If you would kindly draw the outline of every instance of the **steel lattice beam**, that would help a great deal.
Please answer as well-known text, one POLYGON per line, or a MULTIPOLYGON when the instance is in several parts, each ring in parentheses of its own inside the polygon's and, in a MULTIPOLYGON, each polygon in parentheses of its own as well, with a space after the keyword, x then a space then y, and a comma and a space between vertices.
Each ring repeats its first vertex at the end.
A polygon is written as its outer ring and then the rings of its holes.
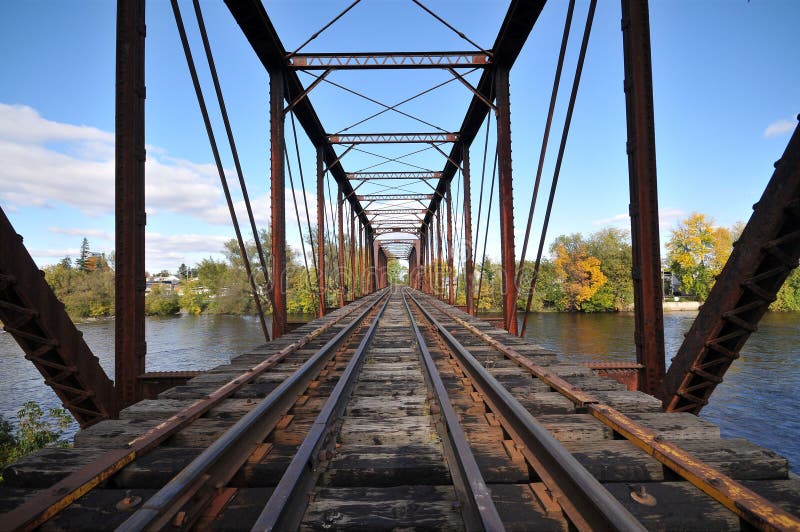
POLYGON ((699 413, 735 359, 751 334, 757 330, 757 325, 792 270, 797 267, 800 254, 800 126, 796 128, 780 160, 775 163, 775 171, 725 265, 672 362, 664 382, 666 391, 664 404, 666 411, 699 413))
POLYGON ((320 147, 326 166, 342 188, 344 194, 365 226, 369 226, 369 221, 354 194, 346 173, 341 164, 313 107, 308 98, 299 98, 305 90, 295 70, 288 67, 286 59, 288 55, 261 1, 257 0, 225 0, 226 5, 241 29, 259 59, 267 70, 283 70, 286 87, 284 93, 287 103, 297 102, 293 110, 297 118, 313 145, 320 147))
MULTIPOLYGON (((510 69, 521 51, 547 0, 512 0, 492 49, 492 63, 496 66, 510 69)), ((429 211, 424 220, 427 225, 431 220, 432 214, 437 210, 446 190, 446 183, 452 180, 457 170, 455 163, 460 163, 462 159, 462 148, 470 146, 488 113, 489 109, 482 99, 474 95, 461 126, 458 130, 461 138, 453 146, 448 160, 445 164, 435 195, 429 206, 429 211)), ((494 69, 484 69, 484 71, 475 89, 486 99, 492 101, 495 93, 492 89, 494 69)))
POLYGON ((365 195, 358 195, 357 197, 359 201, 379 201, 412 200, 429 200, 433 198, 433 194, 367 194, 365 195))
POLYGON ((482 52, 468 51, 457 51, 453 52, 422 52, 416 53, 394 52, 362 53, 341 54, 333 53, 305 54, 296 54, 288 58, 287 65, 290 69, 305 70, 350 69, 397 69, 420 68, 480 68, 488 66, 491 62, 490 56, 482 52))
POLYGON ((425 209, 380 209, 378 210, 367 210, 363 212, 369 216, 373 215, 394 214, 423 214, 429 212, 425 209))
POLYGON ((362 144, 383 144, 406 143, 448 143, 455 142, 460 138, 457 133, 435 133, 383 133, 361 134, 348 134, 328 135, 328 139, 331 144, 341 144, 345 145, 362 144))
POLYGON ((420 171, 411 171, 407 172, 399 171, 394 172, 364 172, 348 173, 347 178, 355 180, 368 180, 372 181, 377 180, 390 180, 413 179, 423 180, 438 179, 442 178, 442 172, 420 171))

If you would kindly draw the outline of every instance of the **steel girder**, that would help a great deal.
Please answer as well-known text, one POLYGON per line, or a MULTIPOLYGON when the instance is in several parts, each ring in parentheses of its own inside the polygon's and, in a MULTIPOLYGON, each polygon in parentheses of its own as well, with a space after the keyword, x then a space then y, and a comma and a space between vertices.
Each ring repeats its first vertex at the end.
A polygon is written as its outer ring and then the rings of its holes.
POLYGON ((452 52, 417 52, 411 53, 397 52, 353 53, 346 54, 328 53, 306 54, 295 54, 287 57, 287 66, 292 69, 301 70, 354 69, 397 69, 420 68, 482 68, 488 66, 491 62, 491 58, 488 54, 477 51, 456 51, 452 52))
POLYGON ((340 162, 315 111, 308 98, 297 99, 305 90, 295 70, 288 67, 286 59, 288 55, 261 1, 257 0, 225 0, 226 5, 241 29, 259 59, 267 70, 280 70, 284 72, 285 86, 284 96, 287 102, 296 102, 293 110, 298 120, 312 143, 322 149, 324 162, 341 188, 344 194, 365 226, 369 226, 369 221, 354 194, 346 173, 340 162))
POLYGON ((775 163, 775 171, 725 265, 672 362, 664 382, 665 390, 664 406, 667 411, 699 413, 731 365, 765 313, 791 271, 798 266, 800 255, 800 125, 795 130, 781 159, 775 163))
POLYGON ((426 180, 433 179, 440 179, 443 173, 439 172, 417 171, 411 171, 407 172, 403 171, 397 171, 393 172, 364 172, 348 173, 347 178, 355 180, 389 180, 412 179, 426 180))
MULTIPOLYGON (((521 51, 547 0, 512 0, 492 49, 492 66, 510 69, 521 51)), ((424 221, 427 225, 431 220, 432 214, 437 210, 446 190, 446 183, 452 180, 458 168, 455 163, 461 164, 462 158, 462 148, 470 146, 490 109, 478 96, 474 95, 459 131, 460 137, 459 141, 453 144, 448 160, 445 164, 442 175, 424 221)), ((484 70, 475 90, 491 101, 494 97, 493 85, 494 69, 490 68, 484 70)))
POLYGON ((449 143, 456 142, 459 137, 458 133, 373 133, 371 134, 344 134, 328 135, 328 139, 331 144, 353 145, 356 144, 384 144, 407 143, 449 143))

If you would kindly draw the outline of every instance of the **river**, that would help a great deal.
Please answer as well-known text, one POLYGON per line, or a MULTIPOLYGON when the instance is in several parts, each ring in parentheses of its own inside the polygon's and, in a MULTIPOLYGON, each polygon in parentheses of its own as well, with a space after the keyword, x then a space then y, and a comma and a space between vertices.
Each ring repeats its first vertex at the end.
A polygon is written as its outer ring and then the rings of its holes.
MULTIPOLYGON (((702 412, 703 417, 719 425, 724 437, 744 437, 790 458, 793 471, 800 472, 800 414, 795 404, 800 379, 800 314, 768 313, 759 325, 759 331, 750 338, 739 360, 734 363, 702 412)), ((228 361, 232 357, 264 341, 257 319, 250 317, 208 315, 147 318, 147 371, 208 369, 228 361)), ((544 347, 579 359, 596 361, 617 360, 631 361, 635 359, 633 340, 634 319, 632 314, 576 314, 542 313, 529 316, 528 334, 544 347)), ((8 334, 0 333, 0 365, 3 377, 0 381, 0 414, 10 420, 25 401, 36 401, 44 407, 60 406, 57 398, 8 334)), ((101 321, 78 325, 108 375, 113 377, 113 321, 101 321)), ((694 312, 665 313, 665 340, 668 357, 675 353, 695 316, 694 312)))

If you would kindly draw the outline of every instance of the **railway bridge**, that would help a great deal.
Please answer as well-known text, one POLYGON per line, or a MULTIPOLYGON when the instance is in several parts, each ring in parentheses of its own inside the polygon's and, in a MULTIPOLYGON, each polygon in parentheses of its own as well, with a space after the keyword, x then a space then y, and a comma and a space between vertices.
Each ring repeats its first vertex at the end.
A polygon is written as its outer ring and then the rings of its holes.
POLYGON ((572 29, 575 1, 565 3, 564 28, 521 252, 516 247, 509 74, 545 4, 544 0, 512 0, 492 47, 482 47, 421 1, 412 2, 469 45, 459 52, 305 53, 301 50, 356 6, 356 0, 293 52, 284 47, 261 0, 226 0, 225 4, 269 76, 270 176, 270 240, 260 241, 199 1, 192 4, 222 122, 255 243, 255 255, 250 257, 226 174, 179 3, 172 0, 172 9, 266 342, 207 372, 147 373, 144 321, 145 0, 117 0, 115 377, 108 377, 54 295, 7 217, 0 210, 0 320, 81 426, 72 449, 43 449, 7 467, 0 490, 0 530, 147 529, 576 530, 800 529, 800 483, 782 456, 744 440, 721 438, 719 428, 697 417, 800 257, 800 128, 795 130, 722 273, 667 371, 665 364, 648 0, 621 0, 634 293, 636 362, 593 368, 541 347, 524 335, 597 3, 590 0, 583 28, 572 29), (327 79, 333 71, 443 69, 472 96, 460 127, 443 128, 399 109, 407 100, 390 106, 327 79), (480 197, 477 216, 472 216, 471 151, 483 157, 481 177, 497 184, 504 313, 500 324, 477 319, 482 279, 475 267, 481 235, 485 254, 492 200, 480 197), (328 82, 424 126, 425 131, 369 132, 359 128, 371 116, 333 134, 325 129, 310 101, 313 89, 328 82), (569 42, 580 42, 532 275, 523 275, 540 183, 569 42), (316 320, 297 326, 286 319, 286 190, 292 194, 309 285, 314 287, 316 320), (305 225, 294 190, 306 190, 297 131, 301 129, 316 149, 316 227, 305 204, 305 225), (367 146, 421 145, 405 156, 375 154, 394 169, 345 171, 346 156, 367 146), (402 168, 404 159, 426 149, 441 156, 441 168, 402 168), (409 262, 408 286, 390 285, 386 266, 393 257, 409 262), (528 304, 521 320, 517 314, 520 299, 528 304))

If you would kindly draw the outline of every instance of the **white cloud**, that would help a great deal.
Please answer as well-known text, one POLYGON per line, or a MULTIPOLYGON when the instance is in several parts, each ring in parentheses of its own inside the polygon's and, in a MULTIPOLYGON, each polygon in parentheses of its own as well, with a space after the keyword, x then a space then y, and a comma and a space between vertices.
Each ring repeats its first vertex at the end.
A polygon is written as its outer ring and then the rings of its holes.
MULTIPOLYGON (((630 227, 630 216, 626 213, 621 213, 610 217, 596 220, 591 222, 593 226, 597 226, 602 227, 607 226, 630 227)), ((674 221, 686 215, 685 211, 675 208, 665 208, 659 210, 659 226, 663 228, 664 227, 671 226, 674 221)))
POLYGON ((92 237, 107 240, 113 240, 115 236, 105 230, 97 229, 66 228, 57 227, 48 227, 48 231, 52 233, 87 237, 92 237))
POLYGON ((762 135, 766 138, 770 138, 780 136, 790 132, 794 130, 796 126, 796 121, 787 119, 781 119, 770 123, 764 131, 762 135))
MULTIPOLYGON (((114 135, 89 126, 78 126, 46 120, 30 107, 0 104, 0 160, 4 161, 0 169, 0 197, 5 207, 16 208, 27 206, 47 207, 63 203, 90 215, 110 214, 114 207, 114 135)), ((146 166, 146 199, 148 211, 163 210, 205 219, 208 211, 217 207, 223 202, 214 164, 200 164, 167 156, 163 150, 154 148, 149 151, 146 166)))

